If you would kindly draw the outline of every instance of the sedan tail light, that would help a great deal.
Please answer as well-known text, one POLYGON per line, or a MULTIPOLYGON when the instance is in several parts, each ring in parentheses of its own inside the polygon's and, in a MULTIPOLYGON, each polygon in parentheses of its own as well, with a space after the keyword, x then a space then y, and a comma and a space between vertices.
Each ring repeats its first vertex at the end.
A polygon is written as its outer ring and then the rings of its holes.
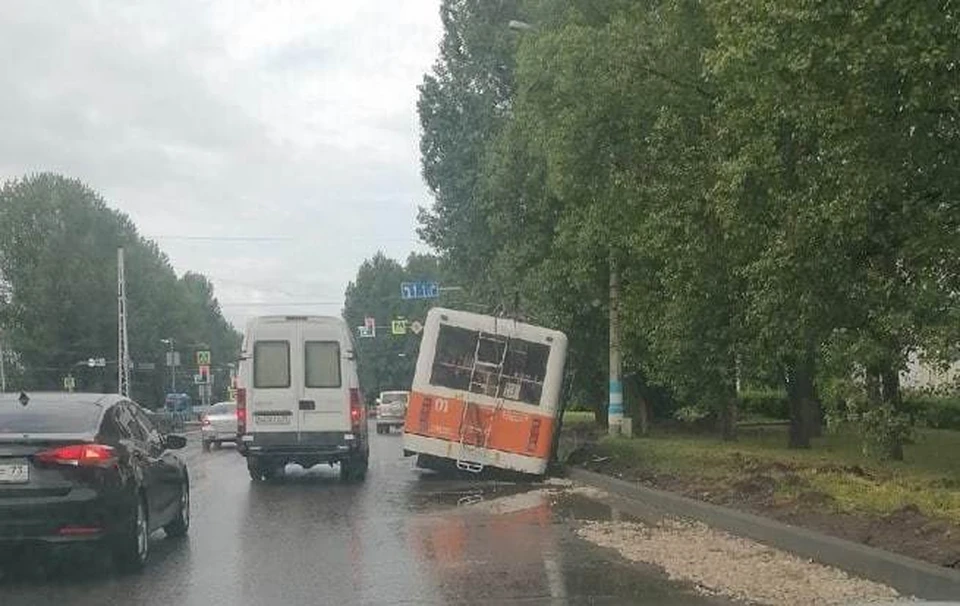
POLYGON ((201 418, 201 426, 209 426, 211 425, 211 421, 209 419, 205 414, 201 418))
POLYGON ((36 462, 48 464, 65 465, 80 467, 109 467, 116 463, 116 454, 112 447, 99 444, 75 444, 37 453, 33 457, 36 462))
POLYGON ((62 536, 86 536, 99 534, 104 530, 100 527, 88 526, 65 526, 58 529, 58 534, 62 536))
POLYGON ((238 428, 238 433, 242 435, 242 434, 246 433, 247 409, 246 404, 246 389, 241 387, 236 389, 236 412, 238 428))

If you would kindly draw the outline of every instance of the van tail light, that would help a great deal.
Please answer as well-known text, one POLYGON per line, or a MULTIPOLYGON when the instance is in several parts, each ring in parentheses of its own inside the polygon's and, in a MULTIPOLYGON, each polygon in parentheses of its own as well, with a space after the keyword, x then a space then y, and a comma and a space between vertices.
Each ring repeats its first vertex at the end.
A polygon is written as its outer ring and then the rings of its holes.
POLYGON ((364 409, 359 388, 350 388, 349 392, 350 402, 350 412, 351 424, 355 431, 359 431, 362 426, 364 419, 364 409))
POLYGON ((98 444, 76 444, 40 452, 34 455, 34 460, 40 463, 81 467, 109 467, 115 464, 117 460, 114 449, 109 446, 98 444))
POLYGON ((246 433, 247 419, 247 414, 246 389, 241 387, 236 389, 236 412, 238 429, 238 433, 242 435, 242 434, 246 433))

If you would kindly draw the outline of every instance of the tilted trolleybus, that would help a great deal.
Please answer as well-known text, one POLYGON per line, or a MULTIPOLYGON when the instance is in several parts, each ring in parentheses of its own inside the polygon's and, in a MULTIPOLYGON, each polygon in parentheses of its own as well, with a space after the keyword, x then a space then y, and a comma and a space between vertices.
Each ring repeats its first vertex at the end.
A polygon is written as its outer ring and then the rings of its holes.
POLYGON ((405 455, 417 455, 420 466, 431 468, 453 462, 461 470, 479 472, 488 466, 535 475, 545 474, 551 455, 560 412, 560 398, 568 339, 562 332, 503 318, 434 307, 427 315, 404 426, 403 443, 405 455))

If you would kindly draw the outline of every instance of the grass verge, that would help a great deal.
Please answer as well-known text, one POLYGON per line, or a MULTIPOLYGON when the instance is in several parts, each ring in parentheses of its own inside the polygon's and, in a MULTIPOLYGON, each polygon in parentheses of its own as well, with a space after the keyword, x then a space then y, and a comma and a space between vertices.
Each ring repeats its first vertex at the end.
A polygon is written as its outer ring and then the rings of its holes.
MULTIPOLYGON (((793 507, 858 514, 892 514, 905 508, 915 508, 924 515, 960 525, 960 432, 944 430, 919 430, 915 443, 905 447, 905 462, 878 463, 868 460, 860 453, 858 436, 848 432, 832 433, 816 440, 811 450, 790 450, 786 448, 786 429, 777 427, 745 431, 736 442, 722 442, 716 438, 655 431, 648 437, 631 439, 602 437, 591 453, 595 463, 599 460, 606 473, 650 481, 655 485, 731 504, 741 501, 751 504, 783 508, 793 507)), ((580 419, 573 424, 579 425, 587 421, 580 419)))

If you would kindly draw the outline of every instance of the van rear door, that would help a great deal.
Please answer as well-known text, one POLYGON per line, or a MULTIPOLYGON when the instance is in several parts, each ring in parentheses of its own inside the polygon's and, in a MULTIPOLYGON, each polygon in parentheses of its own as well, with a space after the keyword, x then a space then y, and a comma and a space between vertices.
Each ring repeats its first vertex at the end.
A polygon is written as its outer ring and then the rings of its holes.
POLYGON ((296 347, 297 330, 288 323, 278 322, 263 322, 258 324, 253 336, 252 350, 253 374, 248 406, 248 431, 259 433, 298 432, 299 418, 296 413, 298 396, 292 363, 296 347))
POLYGON ((301 435, 320 432, 349 432, 351 428, 349 396, 349 375, 343 365, 345 350, 343 339, 343 327, 335 320, 326 318, 301 323, 300 339, 303 367, 303 376, 299 386, 301 394, 299 402, 299 424, 301 435))

